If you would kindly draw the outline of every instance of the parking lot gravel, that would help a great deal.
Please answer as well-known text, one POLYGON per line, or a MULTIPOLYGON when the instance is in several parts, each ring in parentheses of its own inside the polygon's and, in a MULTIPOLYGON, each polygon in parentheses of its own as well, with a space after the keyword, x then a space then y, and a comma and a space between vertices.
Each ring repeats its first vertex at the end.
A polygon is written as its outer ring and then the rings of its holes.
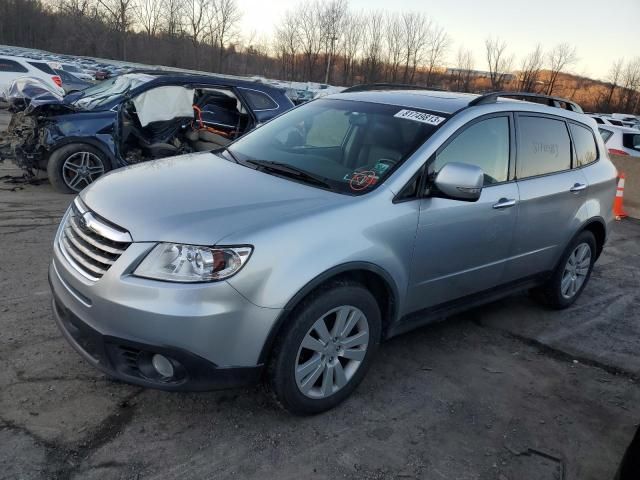
MULTIPOLYGON (((53 323, 46 275, 56 226, 72 197, 54 193, 49 185, 24 185, 0 182, 0 444, 0 479, 109 479, 220 478, 475 479, 482 480, 611 479, 640 419, 639 357, 640 223, 630 220, 619 222, 585 292, 573 308, 560 312, 543 309, 523 293, 391 340, 382 347, 365 381, 351 398, 332 412, 309 418, 294 417, 277 408, 261 387, 198 394, 158 392, 112 381, 85 363, 66 343, 53 323)), ((21 173, 9 165, 0 163, 0 177, 21 173)))

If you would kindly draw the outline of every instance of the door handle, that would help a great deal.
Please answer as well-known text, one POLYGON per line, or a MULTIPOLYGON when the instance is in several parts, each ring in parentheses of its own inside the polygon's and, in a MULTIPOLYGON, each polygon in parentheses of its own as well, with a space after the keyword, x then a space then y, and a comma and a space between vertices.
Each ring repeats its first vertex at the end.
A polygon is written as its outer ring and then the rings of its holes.
POLYGON ((587 188, 587 184, 575 183, 573 187, 571 187, 569 191, 573 193, 576 193, 586 189, 587 188))
POLYGON ((494 209, 500 209, 512 207, 516 205, 516 200, 514 199, 501 198, 493 206, 494 209))

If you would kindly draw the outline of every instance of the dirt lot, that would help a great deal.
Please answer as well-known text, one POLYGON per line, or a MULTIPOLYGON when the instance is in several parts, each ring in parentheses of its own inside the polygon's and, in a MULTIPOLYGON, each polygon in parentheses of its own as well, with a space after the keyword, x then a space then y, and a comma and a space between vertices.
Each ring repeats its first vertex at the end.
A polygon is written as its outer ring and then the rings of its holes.
MULTIPOLYGON (((0 478, 156 479, 165 478, 204 478, 493 479, 503 480, 612 479, 616 466, 640 419, 640 389, 636 380, 640 372, 640 313, 637 308, 640 292, 640 222, 620 221, 583 297, 569 311, 553 312, 541 308, 522 294, 395 339, 384 345, 367 378, 352 398, 334 411, 312 418, 295 418, 274 407, 261 388, 198 394, 164 393, 112 382, 86 364, 63 340, 52 319, 46 275, 55 228, 72 197, 54 193, 48 185, 18 187, 0 182, 0 478)), ((0 176, 20 173, 0 163, 0 176)))

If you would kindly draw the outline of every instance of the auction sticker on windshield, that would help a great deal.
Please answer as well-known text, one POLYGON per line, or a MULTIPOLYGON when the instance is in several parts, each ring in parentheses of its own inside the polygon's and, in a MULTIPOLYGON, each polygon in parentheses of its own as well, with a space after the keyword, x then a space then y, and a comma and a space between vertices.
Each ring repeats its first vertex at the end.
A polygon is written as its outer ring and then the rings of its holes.
POLYGON ((443 122, 446 118, 422 112, 403 109, 396 113, 394 117, 407 119, 412 120, 431 125, 438 125, 443 122))

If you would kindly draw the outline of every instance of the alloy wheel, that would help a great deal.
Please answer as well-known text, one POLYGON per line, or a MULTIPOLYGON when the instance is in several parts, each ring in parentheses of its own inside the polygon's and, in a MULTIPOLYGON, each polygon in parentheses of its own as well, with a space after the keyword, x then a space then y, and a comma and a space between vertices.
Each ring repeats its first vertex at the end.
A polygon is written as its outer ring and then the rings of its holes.
POLYGON ((592 252, 590 246, 586 243, 580 243, 573 251, 569 257, 562 275, 561 284, 561 293, 564 298, 569 299, 573 298, 583 285, 586 279, 590 269, 592 252))
POLYGON ((105 172, 103 163, 97 155, 91 152, 80 151, 70 155, 64 162, 62 168, 62 174, 65 184, 71 189, 78 192, 101 176, 105 172))
POLYGON ((301 393, 310 398, 321 399, 329 397, 348 384, 362 363, 365 358, 369 341, 369 325, 366 317, 362 311, 355 307, 345 305, 333 309, 326 313, 313 324, 304 337, 296 357, 295 372, 296 383, 301 393))

